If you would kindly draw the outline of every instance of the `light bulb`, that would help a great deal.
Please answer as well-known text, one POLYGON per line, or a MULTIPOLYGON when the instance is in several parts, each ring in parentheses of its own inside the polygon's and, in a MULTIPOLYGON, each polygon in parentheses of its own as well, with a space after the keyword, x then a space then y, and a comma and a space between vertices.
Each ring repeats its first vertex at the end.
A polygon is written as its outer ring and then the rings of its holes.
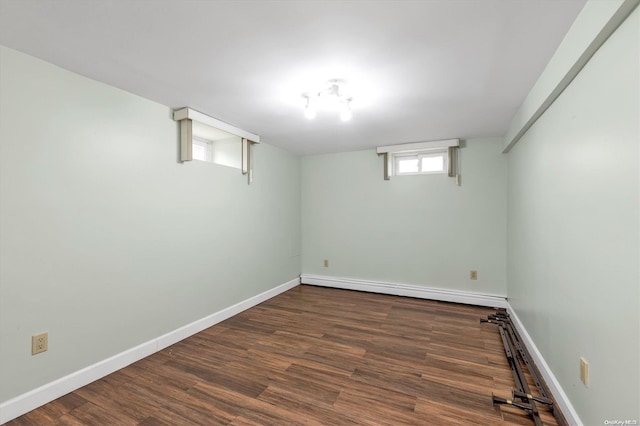
POLYGON ((305 109, 305 110, 304 114, 307 119, 311 119, 315 118, 316 114, 316 112, 315 108, 310 105, 307 105, 305 109))
POLYGON ((303 95, 306 99, 305 111, 304 114, 307 119, 311 119, 315 118, 316 114, 316 109, 314 103, 313 105, 311 99, 308 94, 304 94, 306 95, 303 95))
POLYGON ((341 108, 340 117, 342 121, 347 121, 351 120, 352 116, 352 113, 348 105, 345 105, 341 108))

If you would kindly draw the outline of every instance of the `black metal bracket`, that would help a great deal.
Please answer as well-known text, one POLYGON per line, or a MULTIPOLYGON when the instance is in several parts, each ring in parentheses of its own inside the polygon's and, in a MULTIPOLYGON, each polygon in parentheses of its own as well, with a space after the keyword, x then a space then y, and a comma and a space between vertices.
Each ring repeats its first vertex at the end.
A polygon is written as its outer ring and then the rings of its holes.
POLYGON ((509 405, 525 411, 532 419, 536 426, 543 426, 536 403, 544 404, 554 415, 558 419, 553 400, 549 396, 547 390, 539 376, 537 371, 530 359, 529 355, 518 334, 506 310, 498 310, 495 314, 491 314, 485 319, 481 319, 480 323, 488 323, 498 326, 506 357, 512 372, 516 389, 512 389, 512 399, 506 399, 492 394, 493 405, 509 405), (533 396, 521 367, 519 358, 527 368, 536 385, 541 396, 533 396))

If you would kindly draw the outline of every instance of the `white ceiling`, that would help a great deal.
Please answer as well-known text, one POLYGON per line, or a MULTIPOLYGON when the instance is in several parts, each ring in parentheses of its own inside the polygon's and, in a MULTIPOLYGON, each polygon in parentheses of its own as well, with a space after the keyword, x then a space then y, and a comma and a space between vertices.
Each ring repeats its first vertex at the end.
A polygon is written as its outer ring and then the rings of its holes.
POLYGON ((582 0, 440 0, 416 1, 261 1, 103 0, 16 1, 0 0, 0 43, 76 72, 174 108, 187 106, 261 136, 262 141, 301 154, 348 151, 390 144, 452 138, 467 138, 504 135, 509 122, 586 1, 582 0), (353 97, 353 120, 343 124, 337 114, 319 114, 315 120, 304 119, 302 93, 314 89, 333 77, 347 80, 353 97))

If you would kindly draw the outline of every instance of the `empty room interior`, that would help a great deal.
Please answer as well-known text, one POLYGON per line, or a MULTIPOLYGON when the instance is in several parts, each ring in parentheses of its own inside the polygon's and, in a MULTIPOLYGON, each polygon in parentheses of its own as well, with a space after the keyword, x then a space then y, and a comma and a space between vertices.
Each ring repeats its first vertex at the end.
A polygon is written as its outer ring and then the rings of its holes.
POLYGON ((211 1, 180 0, 84 1, 0 0, 0 425, 285 425, 515 424, 595 425, 640 423, 640 21, 639 0, 211 1))

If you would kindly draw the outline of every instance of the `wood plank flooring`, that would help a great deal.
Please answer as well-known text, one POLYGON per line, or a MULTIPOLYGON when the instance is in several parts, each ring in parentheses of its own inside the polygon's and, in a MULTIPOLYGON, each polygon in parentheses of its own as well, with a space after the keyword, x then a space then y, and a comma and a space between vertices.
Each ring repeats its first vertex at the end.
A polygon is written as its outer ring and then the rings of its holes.
MULTIPOLYGON (((14 420, 6 425, 297 425, 464 425, 533 424, 520 410, 493 407, 491 397, 492 392, 504 397, 510 396, 513 380, 497 329, 478 320, 495 311, 488 308, 301 285, 204 331, 14 420)), ((543 411, 544 423, 556 425, 554 418, 543 411)))

